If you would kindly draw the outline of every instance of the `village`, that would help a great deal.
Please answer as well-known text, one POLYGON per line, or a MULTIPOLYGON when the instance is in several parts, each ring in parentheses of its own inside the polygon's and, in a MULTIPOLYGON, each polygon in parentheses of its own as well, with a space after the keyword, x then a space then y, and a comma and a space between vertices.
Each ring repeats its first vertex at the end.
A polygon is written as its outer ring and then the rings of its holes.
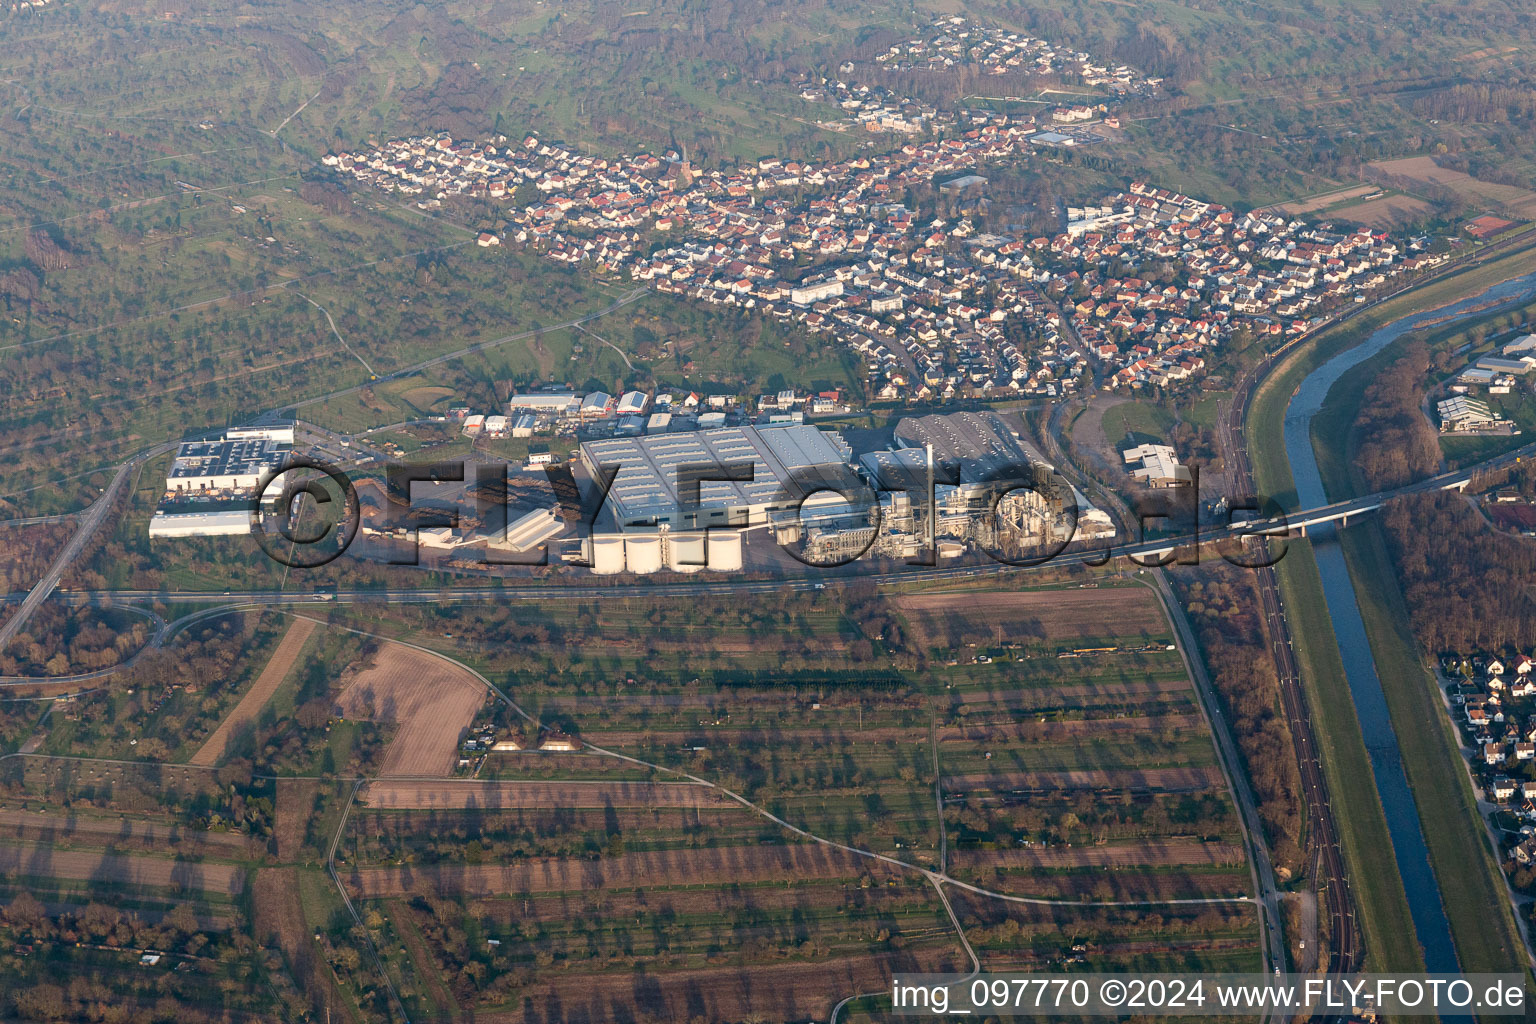
POLYGON ((1016 158, 1040 129, 1023 122, 972 129, 958 137, 906 143, 888 154, 822 164, 768 158, 730 170, 700 171, 675 152, 599 158, 536 137, 467 142, 441 134, 389 141, 375 150, 328 154, 322 162, 370 186, 416 198, 428 209, 460 196, 508 201, 505 229, 481 233, 480 245, 522 244, 555 261, 652 284, 657 290, 794 323, 856 351, 867 365, 867 390, 877 400, 942 401, 960 398, 1062 397, 1099 375, 1106 388, 1166 387, 1201 376, 1207 358, 1238 330, 1288 336, 1305 332, 1326 309, 1365 298, 1398 274, 1437 265, 1445 257, 1425 252, 1422 238, 1404 248, 1384 232, 1316 226, 1272 212, 1243 213, 1140 182, 1089 207, 1067 208, 1062 231, 1052 236, 1008 237, 979 231, 968 215, 921 220, 908 205, 909 188, 933 183, 960 203, 986 189, 985 164, 1016 158))
MULTIPOLYGON (((1161 78, 1149 77, 1129 65, 1102 63, 1089 54, 1021 33, 974 25, 958 15, 939 18, 932 26, 933 34, 926 38, 913 38, 874 57, 875 66, 892 71, 944 72, 960 68, 972 68, 988 76, 1020 74, 1079 82, 1088 87, 1106 87, 1114 94, 1129 94, 1153 90, 1161 84, 1161 78)), ((839 70, 854 70, 850 64, 839 70)))

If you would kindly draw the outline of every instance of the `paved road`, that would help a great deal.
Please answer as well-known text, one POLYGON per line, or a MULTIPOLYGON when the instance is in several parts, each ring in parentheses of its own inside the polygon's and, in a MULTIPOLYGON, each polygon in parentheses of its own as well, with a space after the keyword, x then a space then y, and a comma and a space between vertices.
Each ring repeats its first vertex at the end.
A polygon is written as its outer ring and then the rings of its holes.
POLYGON ((0 521, 0 528, 48 524, 67 521, 75 518, 81 513, 75 512, 68 512, 54 515, 37 516, 17 519, 11 519, 0 521))
MULTIPOLYGON (((940 567, 901 566, 893 569, 878 567, 874 562, 858 562, 850 569, 791 577, 747 580, 735 575, 712 578, 702 574, 685 581, 656 582, 642 577, 620 583, 563 583, 550 580, 502 585, 489 581, 475 585, 432 588, 350 588, 331 595, 265 590, 227 591, 176 591, 133 589, 65 592, 64 599, 72 603, 155 601, 166 603, 206 603, 210 598, 227 597, 234 603, 253 605, 282 605, 328 599, 343 602, 427 603, 490 600, 518 601, 527 600, 590 599, 634 591, 660 597, 705 594, 760 594, 864 582, 884 584, 956 580, 1030 571, 1033 567, 991 561, 940 567)), ((1047 563, 1053 567, 1104 564, 1108 553, 1126 558, 1135 566, 1157 568, 1178 548, 1252 538, 1272 527, 1279 530, 1279 519, 1208 527, 1198 532, 1108 547, 1065 551, 1047 563)), ((1395 490, 1289 514, 1298 520, 1324 512, 1357 508, 1403 495, 1434 490, 1467 473, 1468 469, 1417 482, 1395 490)), ((1469 468, 1474 471, 1514 464, 1517 459, 1536 458, 1535 442, 1469 468)), ((92 524, 84 524, 65 553, 72 558, 92 524)), ((0 602, 33 601, 33 593, 0 595, 0 602)), ((99 500, 86 516, 98 522, 106 506, 99 500)), ((1245 474, 1249 472, 1245 452, 1238 448, 1235 453, 1245 474)))
POLYGON ((65 572, 84 548, 102 522, 121 489, 143 462, 175 446, 162 446, 136 456, 118 468, 111 481, 98 498, 81 516, 77 530, 55 558, 44 575, 25 596, 18 611, 0 627, 0 649, 4 648, 54 590, 65 572))

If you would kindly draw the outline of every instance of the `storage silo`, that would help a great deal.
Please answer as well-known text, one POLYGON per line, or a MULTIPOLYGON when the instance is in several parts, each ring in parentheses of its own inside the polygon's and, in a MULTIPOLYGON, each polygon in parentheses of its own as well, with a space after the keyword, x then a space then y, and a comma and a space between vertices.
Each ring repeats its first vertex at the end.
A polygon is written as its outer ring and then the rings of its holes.
POLYGON ((626 557, 628 570, 637 574, 650 574, 662 569, 662 548, 660 535, 648 535, 632 536, 625 538, 626 557))
POLYGON ((605 575, 617 574, 624 571, 626 563, 625 552, 625 538, 616 534, 595 535, 591 538, 592 570, 594 574, 605 575))
POLYGON ((728 572, 741 570, 743 563, 741 530, 708 530, 707 544, 708 568, 713 571, 728 572))
POLYGON ((684 573, 696 572, 704 568, 707 552, 704 534, 695 532, 674 532, 667 534, 666 562, 669 569, 684 573))

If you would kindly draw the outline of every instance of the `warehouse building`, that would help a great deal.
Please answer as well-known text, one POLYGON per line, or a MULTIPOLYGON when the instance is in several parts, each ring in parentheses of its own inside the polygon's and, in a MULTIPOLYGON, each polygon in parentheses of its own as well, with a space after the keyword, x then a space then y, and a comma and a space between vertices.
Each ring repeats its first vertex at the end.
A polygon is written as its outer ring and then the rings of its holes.
POLYGON ((1163 488, 1191 482, 1192 478, 1189 468, 1180 463, 1174 450, 1171 446, 1148 443, 1132 447, 1122 453, 1124 462, 1134 478, 1142 481, 1150 488, 1163 488))
POLYGON ((554 507, 544 507, 533 510, 508 524, 503 537, 488 539, 487 544, 490 549, 517 552, 526 552, 538 547, 560 534, 565 526, 554 507))
POLYGON ((263 476, 276 471, 292 450, 293 432, 292 426, 284 428, 256 428, 230 431, 220 439, 183 442, 167 475, 166 492, 168 497, 186 497, 201 494, 229 493, 246 494, 255 492, 263 476))
POLYGON ((508 402, 509 415, 527 413, 563 416, 572 414, 579 408, 580 400, 577 395, 571 392, 535 392, 521 395, 513 395, 508 402))
MULTIPOLYGON (((968 502, 985 504, 988 496, 1014 487, 1040 483, 1040 473, 1054 474, 1054 468, 1034 446, 1015 433, 1001 417, 991 413, 964 412, 908 418, 899 421, 894 431, 894 442, 903 449, 931 449, 936 474, 941 479, 956 480, 959 497, 968 502)), ((1077 513, 1073 522, 1077 540, 1114 534, 1113 522, 1106 512, 1094 506, 1076 487, 1070 487, 1071 501, 1077 513)), ((1067 523, 1056 517, 1049 527, 1053 534, 1064 529, 1067 523)), ((915 450, 902 456, 909 467, 916 461, 915 450)))
POLYGON ((648 526, 690 529, 717 526, 758 526, 767 524, 769 516, 797 508, 805 495, 819 488, 857 487, 850 465, 851 451, 840 435, 801 425, 761 429, 741 427, 585 442, 580 447, 580 460, 591 480, 604 478, 603 467, 618 467, 604 505, 621 529, 648 526), (683 490, 690 472, 699 481, 697 506, 685 510, 683 490), (745 476, 750 465, 751 480, 701 480, 698 474, 745 476))
POLYGON ((211 536, 249 535, 251 531, 251 513, 247 510, 224 510, 208 512, 172 513, 157 511, 151 518, 148 528, 148 536, 152 538, 177 538, 211 536))
POLYGON ((895 428, 894 439, 901 448, 920 450, 932 447, 934 465, 940 468, 941 478, 956 479, 966 497, 973 497, 999 484, 1033 479, 1034 467, 1050 468, 1042 455, 1014 433, 1000 417, 989 413, 964 412, 945 415, 938 414, 902 419, 895 428))
POLYGON ((1503 425, 1505 421, 1491 410, 1487 403, 1463 396, 1457 396, 1437 403, 1437 411, 1441 422, 1440 431, 1447 433, 1478 432, 1487 431, 1503 425))

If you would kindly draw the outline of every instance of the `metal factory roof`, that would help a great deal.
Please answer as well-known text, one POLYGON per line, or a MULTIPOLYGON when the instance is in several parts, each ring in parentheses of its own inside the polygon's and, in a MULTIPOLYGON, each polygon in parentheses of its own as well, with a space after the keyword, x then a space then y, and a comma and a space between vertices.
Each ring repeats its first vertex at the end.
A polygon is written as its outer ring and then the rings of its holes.
POLYGON ((1025 477, 1030 465, 1050 465, 1031 444, 1017 437, 1000 417, 989 413, 961 412, 947 415, 936 414, 900 420, 894 431, 895 441, 904 447, 921 448, 933 444, 935 464, 959 469, 962 484, 981 484, 1025 477))
POLYGON ((668 513, 680 505, 679 481, 696 472, 745 476, 750 465, 751 480, 699 481, 700 508, 780 505, 820 487, 834 486, 847 480, 850 450, 838 435, 802 425, 762 429, 741 427, 589 442, 582 445, 583 458, 591 465, 620 467, 607 498, 619 517, 628 520, 668 513))

